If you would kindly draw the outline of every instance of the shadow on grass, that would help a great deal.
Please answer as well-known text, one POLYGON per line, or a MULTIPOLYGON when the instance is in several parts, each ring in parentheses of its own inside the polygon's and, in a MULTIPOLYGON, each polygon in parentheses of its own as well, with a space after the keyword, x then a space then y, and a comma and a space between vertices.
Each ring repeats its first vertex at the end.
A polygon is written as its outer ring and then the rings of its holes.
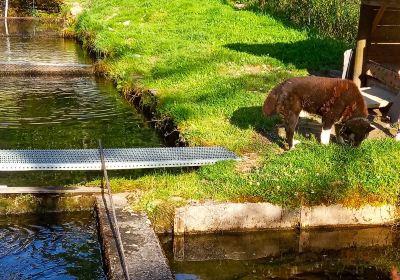
MULTIPOLYGON (((242 129, 248 129, 252 128, 258 133, 266 138, 271 142, 276 143, 279 147, 283 148, 285 146, 286 140, 280 136, 279 129, 283 129, 280 118, 278 116, 274 117, 265 117, 262 112, 262 106, 253 106, 251 107, 242 107, 233 112, 232 116, 230 119, 230 123, 242 129)), ((305 118, 301 117, 299 121, 298 127, 296 128, 296 132, 303 137, 308 138, 312 135, 317 138, 319 138, 321 129, 321 124, 316 120, 309 118, 305 118)))
POLYGON ((225 45, 225 47, 231 50, 242 52, 258 56, 267 56, 275 58, 286 64, 291 64, 298 68, 305 68, 311 73, 316 70, 327 69, 341 69, 343 53, 347 46, 342 42, 331 39, 309 38, 311 39, 288 43, 267 43, 263 44, 235 43, 225 45))
POLYGON ((277 126, 279 126, 280 121, 278 117, 265 117, 262 112, 262 106, 254 106, 250 107, 242 107, 234 111, 230 119, 230 123, 242 129, 248 129, 252 128, 258 133, 266 138, 271 142, 276 143, 279 147, 283 148, 285 144, 285 140, 278 135, 277 126))

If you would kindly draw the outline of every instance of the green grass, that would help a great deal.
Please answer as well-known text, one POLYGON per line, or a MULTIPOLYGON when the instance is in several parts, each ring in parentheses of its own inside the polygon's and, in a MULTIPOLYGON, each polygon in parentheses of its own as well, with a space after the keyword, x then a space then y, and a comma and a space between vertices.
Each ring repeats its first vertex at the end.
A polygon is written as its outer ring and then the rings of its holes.
POLYGON ((283 153, 278 144, 267 140, 266 136, 277 121, 262 117, 261 107, 267 92, 276 84, 286 78, 324 69, 340 69, 346 44, 287 26, 276 18, 247 11, 238 11, 218 0, 158 0, 95 0, 86 2, 87 11, 77 20, 75 30, 86 46, 104 57, 101 65, 122 91, 137 89, 155 89, 157 93, 157 113, 159 118, 171 117, 180 129, 182 137, 194 146, 207 145, 222 145, 249 159, 241 163, 229 162, 185 172, 175 171, 157 171, 135 180, 121 178, 113 179, 112 184, 115 190, 131 190, 134 207, 147 211, 153 219, 171 218, 174 206, 184 205, 192 200, 201 201, 209 199, 224 201, 268 201, 285 205, 332 203, 341 202, 356 206, 365 203, 396 202, 398 194, 400 155, 400 144, 390 140, 368 140, 358 149, 348 148, 332 144, 327 147, 321 145, 314 139, 302 139, 303 143, 293 151, 283 153))

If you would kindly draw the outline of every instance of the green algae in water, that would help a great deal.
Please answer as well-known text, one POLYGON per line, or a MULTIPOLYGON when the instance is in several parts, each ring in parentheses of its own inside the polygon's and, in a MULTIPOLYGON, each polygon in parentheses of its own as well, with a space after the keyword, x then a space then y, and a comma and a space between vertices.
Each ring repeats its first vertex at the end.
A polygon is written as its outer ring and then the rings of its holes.
POLYGON ((0 279, 101 279, 106 279, 102 262, 100 244, 98 240, 97 228, 93 212, 78 212, 72 213, 34 215, 12 216, 0 216, 0 279))
MULTIPOLYGON (((101 139, 105 148, 116 148, 161 146, 159 137, 151 126, 144 119, 117 91, 111 83, 105 80, 91 77, 0 77, 0 84, 0 145, 1 149, 61 149, 98 148, 98 139, 101 139)), ((43 186, 76 184, 87 181, 98 176, 98 172, 19 172, 17 173, 0 173, 0 185, 17 186, 43 186)), ((121 176, 137 176, 138 172, 121 172, 121 176)))

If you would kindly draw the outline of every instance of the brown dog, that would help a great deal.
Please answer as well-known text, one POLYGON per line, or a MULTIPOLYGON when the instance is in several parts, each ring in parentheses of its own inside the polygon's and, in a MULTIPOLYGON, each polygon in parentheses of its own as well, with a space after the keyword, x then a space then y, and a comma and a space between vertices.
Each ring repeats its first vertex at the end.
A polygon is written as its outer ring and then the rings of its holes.
POLYGON ((336 133, 338 140, 342 143, 347 142, 354 146, 358 146, 368 135, 368 133, 374 129, 367 120, 368 112, 366 104, 358 88, 352 81, 333 78, 328 78, 311 76, 305 77, 291 78, 281 83, 272 89, 264 103, 263 110, 265 116, 271 116, 277 114, 283 118, 286 134, 287 141, 290 149, 296 144, 293 138, 294 132, 298 121, 299 115, 302 110, 322 116, 322 123, 321 144, 329 144, 331 129, 334 124, 336 124, 336 133))

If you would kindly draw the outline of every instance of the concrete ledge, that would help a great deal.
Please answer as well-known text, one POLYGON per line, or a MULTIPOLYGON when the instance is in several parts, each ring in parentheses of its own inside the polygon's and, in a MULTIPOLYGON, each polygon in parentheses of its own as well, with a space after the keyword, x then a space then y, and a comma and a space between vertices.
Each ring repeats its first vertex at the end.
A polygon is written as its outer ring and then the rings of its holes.
POLYGON ((385 225, 394 223, 398 216, 396 207, 391 205, 385 205, 378 207, 368 205, 357 209, 344 207, 340 205, 333 205, 329 206, 302 207, 301 211, 301 227, 319 227, 342 226, 353 226, 376 225, 385 225))
POLYGON ((72 194, 68 195, 60 194, 4 194, 0 196, 0 215, 24 214, 29 213, 67 212, 80 211, 87 210, 93 210, 95 204, 95 200, 93 196, 89 194, 72 194))
MULTIPOLYGON (((127 208, 128 204, 123 194, 115 194, 113 198, 115 206, 118 223, 129 273, 131 279, 140 280, 145 280, 149 279, 156 280, 172 280, 173 277, 156 235, 147 216, 143 213, 134 212, 127 208)), ((118 251, 110 218, 108 197, 97 196, 97 206, 101 239, 104 250, 104 257, 108 271, 108 279, 124 279, 124 277, 118 251)))
POLYGON ((106 269, 107 279, 111 280, 118 279, 123 279, 125 278, 121 264, 119 259, 117 246, 115 240, 114 233, 111 225, 106 206, 106 202, 102 196, 96 196, 96 209, 98 224, 98 229, 100 242, 102 246, 102 252, 104 263, 106 269))
POLYGON ((0 195, 11 194, 73 194, 77 195, 82 194, 97 194, 102 192, 102 189, 98 187, 0 187, 0 195))
POLYGON ((186 233, 198 233, 222 231, 242 231, 264 229, 272 228, 277 229, 293 228, 297 226, 299 222, 300 213, 300 209, 287 209, 268 203, 224 203, 220 204, 213 204, 190 206, 176 209, 174 224, 174 233, 178 235, 186 233))
POLYGON ((174 235, 217 232, 222 231, 251 231, 267 229, 287 229, 298 228, 333 227, 370 226, 393 224, 398 217, 396 206, 386 205, 380 207, 366 206, 357 209, 349 208, 339 205, 308 207, 304 207, 293 209, 285 208, 268 203, 223 203, 219 204, 192 205, 176 209, 174 224, 174 235))
POLYGON ((49 74, 54 75, 94 75, 94 69, 93 65, 83 64, 66 64, 44 63, 39 63, 17 62, 0 62, 0 76, 11 75, 45 75, 49 74))

